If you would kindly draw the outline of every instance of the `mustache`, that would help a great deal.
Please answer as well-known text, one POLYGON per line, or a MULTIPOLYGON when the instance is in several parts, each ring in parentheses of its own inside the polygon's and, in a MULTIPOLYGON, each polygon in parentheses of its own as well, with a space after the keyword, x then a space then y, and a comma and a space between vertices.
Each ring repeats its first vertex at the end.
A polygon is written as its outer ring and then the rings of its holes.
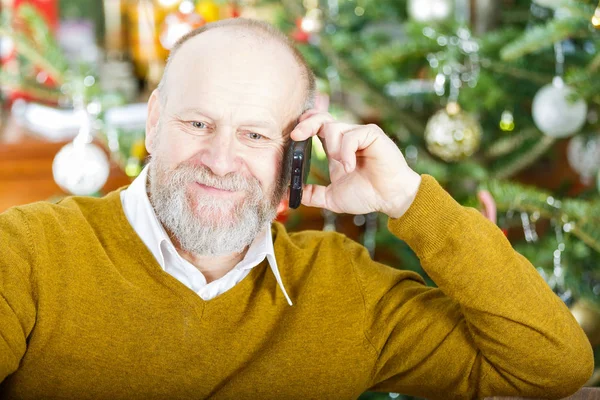
POLYGON ((222 190, 233 191, 255 191, 262 192, 260 184, 256 178, 250 177, 246 177, 241 174, 232 172, 224 176, 215 175, 208 167, 201 165, 180 164, 173 170, 172 175, 173 180, 182 185, 196 182, 200 184, 222 190))

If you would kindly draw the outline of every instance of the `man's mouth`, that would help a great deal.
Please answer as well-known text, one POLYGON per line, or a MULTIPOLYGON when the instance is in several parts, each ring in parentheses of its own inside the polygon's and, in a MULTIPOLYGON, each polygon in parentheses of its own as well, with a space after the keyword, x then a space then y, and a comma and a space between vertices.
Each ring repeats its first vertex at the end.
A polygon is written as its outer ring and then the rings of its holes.
POLYGON ((224 194, 222 195, 232 194, 236 192, 223 189, 221 189, 209 186, 196 182, 195 183, 196 187, 197 187, 201 190, 207 193, 216 194, 224 194))

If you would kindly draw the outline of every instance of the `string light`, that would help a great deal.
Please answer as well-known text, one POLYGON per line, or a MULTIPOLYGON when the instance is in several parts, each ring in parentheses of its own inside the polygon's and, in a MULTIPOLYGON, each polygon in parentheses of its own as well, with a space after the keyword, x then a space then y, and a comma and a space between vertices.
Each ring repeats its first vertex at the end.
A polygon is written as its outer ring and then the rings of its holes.
POLYGON ((502 131, 507 132, 513 131, 515 127, 514 119, 513 115, 510 111, 506 110, 501 115, 500 127, 502 131))
POLYGON ((599 3, 591 20, 592 24, 597 28, 600 28, 600 3, 599 3))

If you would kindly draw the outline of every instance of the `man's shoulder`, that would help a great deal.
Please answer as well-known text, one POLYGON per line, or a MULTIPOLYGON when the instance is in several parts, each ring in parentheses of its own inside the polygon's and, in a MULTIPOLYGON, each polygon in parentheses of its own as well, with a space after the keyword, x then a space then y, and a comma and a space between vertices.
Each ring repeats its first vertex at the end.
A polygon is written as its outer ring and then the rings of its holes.
POLYGON ((285 227, 279 223, 273 223, 275 249, 277 254, 277 259, 293 265, 295 272, 304 268, 309 270, 318 265, 316 270, 339 277, 347 281, 349 276, 355 276, 362 286, 370 286, 374 281, 376 286, 384 282, 392 282, 408 278, 423 283, 422 278, 414 272, 402 270, 373 260, 368 251, 363 245, 350 238, 342 233, 310 230, 288 233, 285 227))
POLYGON ((119 199, 119 191, 114 191, 103 197, 71 196, 66 197, 57 202, 43 201, 12 207, 0 214, 0 225, 9 224, 21 224, 30 226, 49 227, 47 226, 62 227, 72 229, 72 223, 94 220, 99 221, 105 218, 112 213, 119 212, 117 206, 121 205, 115 201, 119 199))
POLYGON ((323 246, 332 247, 335 249, 341 248, 349 238, 342 233, 331 231, 309 230, 297 231, 289 232, 285 226, 278 222, 274 222, 272 230, 274 242, 276 244, 285 245, 299 251, 313 251, 317 249, 323 249, 323 246))
POLYGON ((277 260, 285 265, 290 263, 296 271, 306 268, 309 270, 318 265, 318 271, 325 272, 329 270, 336 275, 353 272, 353 253, 367 250, 363 246, 341 233, 333 231, 308 230, 288 232, 283 224, 276 222, 272 227, 275 253, 277 260))

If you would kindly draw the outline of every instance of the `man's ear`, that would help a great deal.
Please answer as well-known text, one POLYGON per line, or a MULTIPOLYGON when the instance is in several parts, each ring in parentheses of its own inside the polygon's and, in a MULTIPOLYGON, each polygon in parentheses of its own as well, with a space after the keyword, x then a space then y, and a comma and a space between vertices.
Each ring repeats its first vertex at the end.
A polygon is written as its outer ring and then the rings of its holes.
POLYGON ((146 132, 145 141, 146 149, 150 155, 153 151, 155 141, 156 143, 158 132, 158 124, 160 117, 161 108, 160 99, 160 95, 158 89, 155 89, 152 93, 148 101, 148 116, 146 122, 146 132))
POLYGON ((287 188, 284 195, 279 204, 277 208, 277 215, 279 215, 288 211, 289 209, 289 196, 290 192, 289 188, 287 188))

